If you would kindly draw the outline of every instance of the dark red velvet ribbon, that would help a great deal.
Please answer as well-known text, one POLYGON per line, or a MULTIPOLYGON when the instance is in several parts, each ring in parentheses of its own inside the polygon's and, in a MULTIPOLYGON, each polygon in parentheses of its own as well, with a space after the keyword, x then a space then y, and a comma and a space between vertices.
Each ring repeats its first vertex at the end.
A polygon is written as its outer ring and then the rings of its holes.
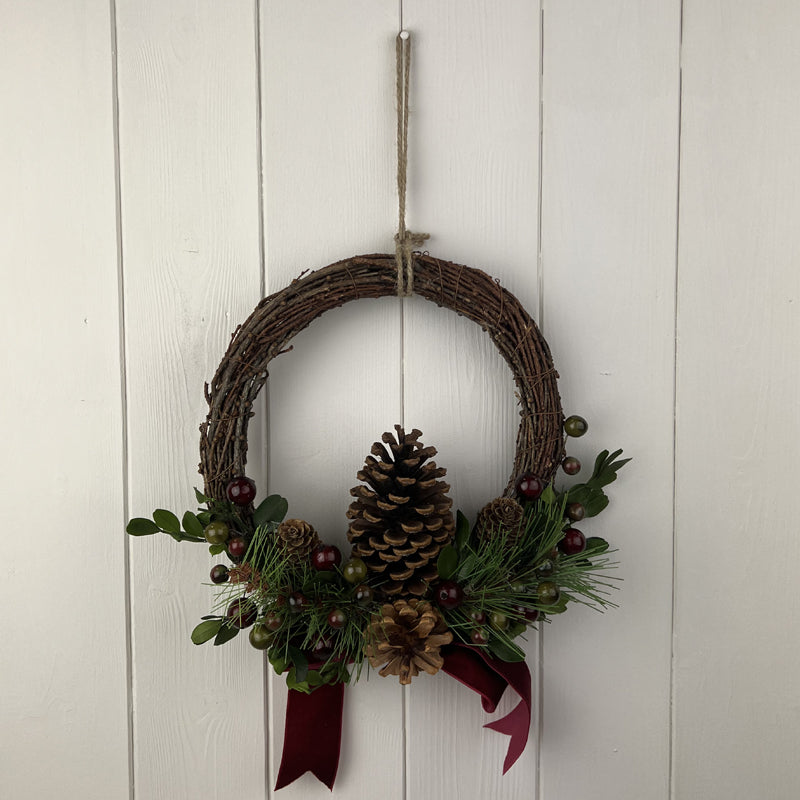
MULTIPOLYGON (((309 770, 332 791, 338 768, 342 728, 344 683, 319 686, 310 695, 289 689, 287 704, 283 753, 275 790, 281 789, 309 770)), ((489 713, 494 712, 507 686, 511 686, 521 698, 521 702, 506 716, 483 726, 511 736, 503 768, 504 775, 526 748, 531 718, 531 675, 525 662, 510 663, 490 658, 479 649, 457 644, 445 650, 443 671, 480 695, 484 710, 489 713)))
POLYGON ((309 770, 332 791, 338 769, 343 713, 344 683, 322 685, 309 694, 292 689, 288 691, 283 752, 275 789, 280 789, 292 782, 309 770))
POLYGON ((480 649, 456 643, 449 648, 445 655, 443 670, 460 682, 481 695, 483 708, 488 714, 494 711, 507 686, 511 686, 522 700, 507 716, 483 726, 512 737, 504 761, 503 774, 518 760, 526 746, 531 722, 531 675, 525 661, 512 663, 490 658, 480 649))

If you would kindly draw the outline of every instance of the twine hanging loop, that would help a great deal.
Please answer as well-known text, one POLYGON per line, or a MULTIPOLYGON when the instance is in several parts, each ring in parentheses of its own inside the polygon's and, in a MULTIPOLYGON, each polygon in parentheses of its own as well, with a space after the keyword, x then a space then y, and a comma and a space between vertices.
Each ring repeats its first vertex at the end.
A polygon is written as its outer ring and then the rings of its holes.
POLYGON ((409 105, 409 85, 411 54, 411 40, 409 31, 402 30, 396 37, 396 92, 397 114, 397 158, 398 222, 398 232, 395 236, 397 271, 397 296, 406 297, 413 294, 413 252, 423 246, 424 242, 431 237, 428 233, 418 233, 407 230, 405 221, 407 185, 409 105))

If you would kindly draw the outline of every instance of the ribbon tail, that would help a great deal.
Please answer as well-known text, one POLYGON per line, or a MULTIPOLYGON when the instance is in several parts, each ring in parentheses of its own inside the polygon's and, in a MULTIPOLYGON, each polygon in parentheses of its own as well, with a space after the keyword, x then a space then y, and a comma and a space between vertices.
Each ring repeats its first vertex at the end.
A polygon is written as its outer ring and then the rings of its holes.
POLYGON ((288 691, 283 752, 275 789, 279 790, 309 771, 332 791, 339 764, 343 710, 344 683, 322 685, 309 694, 292 689, 288 691))
POLYGON ((505 717, 487 724, 483 726, 511 737, 503 767, 503 775, 509 770, 522 754, 526 746, 531 722, 531 678, 529 670, 525 662, 510 663, 494 661, 491 665, 492 669, 502 676, 521 698, 521 702, 505 717))

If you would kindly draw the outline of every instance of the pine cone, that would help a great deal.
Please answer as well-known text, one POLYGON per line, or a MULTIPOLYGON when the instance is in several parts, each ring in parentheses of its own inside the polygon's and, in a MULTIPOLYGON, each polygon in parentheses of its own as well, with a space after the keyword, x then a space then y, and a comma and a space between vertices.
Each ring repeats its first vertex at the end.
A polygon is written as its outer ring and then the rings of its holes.
POLYGON ((381 676, 398 675, 401 684, 407 685, 421 670, 434 675, 444 664, 439 648, 452 642, 453 636, 448 629, 440 613, 426 601, 415 599, 407 601, 401 599, 382 606, 381 615, 375 616, 367 629, 367 641, 365 653, 373 667, 384 665, 379 672, 381 676))
POLYGON ((407 435, 401 426, 396 425, 397 439, 390 433, 384 433, 382 440, 389 448, 376 441, 357 478, 367 484, 352 488, 350 494, 357 499, 350 505, 347 515, 351 521, 347 537, 353 546, 352 555, 363 560, 372 574, 385 581, 379 588, 388 596, 424 594, 430 584, 438 579, 436 564, 441 549, 454 538, 455 524, 451 509, 453 501, 447 496, 450 486, 439 479, 447 473, 430 460, 437 453, 434 447, 424 447, 418 440, 421 432, 415 429, 407 435))
POLYGON ((228 581, 232 584, 246 584, 244 591, 248 593, 260 588, 261 575, 258 571, 253 569, 251 565, 246 563, 232 566, 229 570, 229 576, 228 581))
POLYGON ((477 519, 476 527, 479 538, 489 538, 498 535, 505 535, 507 544, 514 545, 524 530, 523 508, 516 500, 506 497, 501 497, 491 501, 480 510, 477 519))
POLYGON ((289 519, 282 522, 277 529, 277 535, 288 557, 298 561, 306 559, 311 553, 314 548, 320 544, 319 538, 313 527, 305 521, 297 519, 289 519))

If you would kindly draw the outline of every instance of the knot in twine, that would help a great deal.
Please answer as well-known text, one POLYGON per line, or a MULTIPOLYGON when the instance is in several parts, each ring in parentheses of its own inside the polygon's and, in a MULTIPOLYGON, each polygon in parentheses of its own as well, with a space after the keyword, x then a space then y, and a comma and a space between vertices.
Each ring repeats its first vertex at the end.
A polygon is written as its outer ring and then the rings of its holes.
POLYGON ((411 53, 411 43, 409 31, 402 30, 396 38, 396 91, 397 113, 397 178, 399 218, 398 231, 394 238, 396 243, 395 255, 397 268, 397 293, 401 298, 413 295, 413 252, 421 248, 426 240, 430 238, 429 233, 417 233, 407 230, 405 223, 408 155, 409 84, 411 53))

